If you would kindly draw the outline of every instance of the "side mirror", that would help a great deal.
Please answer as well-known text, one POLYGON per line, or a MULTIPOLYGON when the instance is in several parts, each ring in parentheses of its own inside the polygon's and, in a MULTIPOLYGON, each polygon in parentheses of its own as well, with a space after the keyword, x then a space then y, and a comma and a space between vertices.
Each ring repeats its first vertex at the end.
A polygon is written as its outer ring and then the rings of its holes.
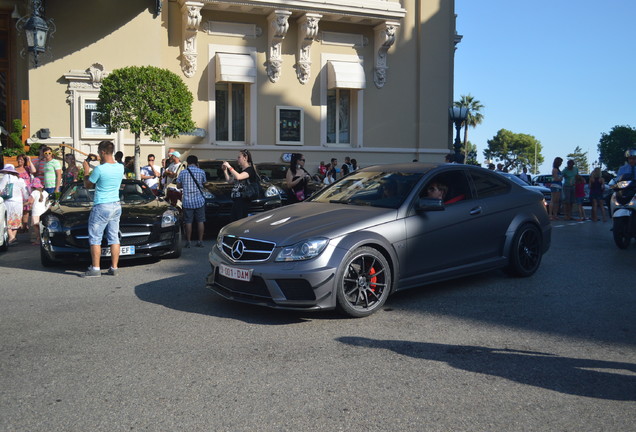
POLYGON ((417 203, 416 208, 416 212, 435 211, 441 211, 445 210, 444 202, 440 199, 430 198, 420 198, 417 203))

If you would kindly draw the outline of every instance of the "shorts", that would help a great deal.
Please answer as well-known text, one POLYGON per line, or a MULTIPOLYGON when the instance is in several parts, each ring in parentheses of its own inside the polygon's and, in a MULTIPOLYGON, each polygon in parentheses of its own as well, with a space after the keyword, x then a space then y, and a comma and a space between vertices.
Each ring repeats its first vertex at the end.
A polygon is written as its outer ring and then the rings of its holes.
POLYGON ((205 205, 195 209, 183 208, 184 218, 184 223, 189 224, 196 220, 196 222, 206 222, 205 213, 205 205))
POLYGON ((597 193, 590 193, 590 200, 603 200, 603 194, 601 193, 595 194, 597 193))
POLYGON ((88 223, 89 245, 101 245, 104 234, 106 230, 108 245, 120 244, 119 233, 119 224, 122 211, 120 201, 100 204, 95 205, 91 211, 88 223))
POLYGON ((562 200, 563 203, 568 204, 573 204, 576 202, 575 193, 575 189, 573 186, 569 187, 564 185, 563 189, 562 200))
POLYGON ((556 186, 552 185, 550 187, 550 191, 553 193, 560 193, 562 191, 562 187, 560 185, 556 186))

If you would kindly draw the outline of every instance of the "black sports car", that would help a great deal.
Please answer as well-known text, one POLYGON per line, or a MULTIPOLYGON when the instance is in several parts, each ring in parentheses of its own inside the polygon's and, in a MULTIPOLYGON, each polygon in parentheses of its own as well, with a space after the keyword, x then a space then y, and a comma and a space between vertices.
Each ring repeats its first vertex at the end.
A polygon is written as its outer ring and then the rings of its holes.
MULTIPOLYGON (((208 221, 219 220, 223 221, 230 218, 233 201, 230 196, 233 185, 226 181, 222 168, 223 160, 201 160, 198 165, 206 174, 206 178, 204 195, 206 203, 206 218, 208 221)), ((257 213, 276 208, 282 206, 281 195, 283 190, 261 177, 261 188, 265 194, 262 197, 252 200, 249 212, 251 214, 257 213)), ((239 170, 238 164, 234 161, 227 161, 232 165, 235 170, 239 170)))
MULTIPOLYGON (((125 179, 120 186, 120 198, 122 206, 122 215, 120 221, 120 259, 126 259, 144 257, 167 257, 176 258, 181 255, 181 218, 179 210, 161 198, 157 198, 142 181, 125 179)), ((90 256, 88 237, 88 218, 93 205, 94 189, 85 189, 83 182, 74 182, 66 187, 60 197, 41 218, 41 236, 40 249, 41 261, 44 266, 50 266, 62 261, 82 259, 89 260, 90 256)), ((110 250, 105 239, 102 243, 102 257, 109 256, 110 250)))
MULTIPOLYGON (((290 200, 290 191, 286 183, 286 175, 289 164, 274 162, 270 162, 268 163, 256 163, 256 165, 258 172, 262 177, 264 179, 279 187, 283 192, 281 196, 283 206, 295 201, 290 200)), ((307 195, 306 198, 308 198, 316 192, 320 190, 324 187, 324 183, 313 180, 310 180, 307 185, 305 191, 307 195)))

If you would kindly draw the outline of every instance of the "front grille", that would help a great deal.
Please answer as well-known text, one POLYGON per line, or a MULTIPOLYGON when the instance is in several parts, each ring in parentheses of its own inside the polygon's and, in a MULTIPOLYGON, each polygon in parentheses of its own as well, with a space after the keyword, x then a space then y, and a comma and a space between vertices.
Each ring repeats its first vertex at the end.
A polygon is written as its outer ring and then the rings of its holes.
MULTIPOLYGON (((121 240, 120 243, 122 246, 129 245, 138 245, 148 243, 152 236, 152 230, 153 226, 149 224, 144 224, 140 225, 120 225, 121 240)), ((70 234, 67 238, 68 243, 74 247, 83 248, 89 248, 88 226, 83 226, 71 229, 70 234)), ((102 241, 102 246, 108 246, 106 236, 106 232, 104 232, 104 237, 102 241)))
POLYGON ((222 249, 224 254, 234 262, 244 262, 265 261, 269 259, 275 247, 275 243, 242 237, 238 237, 230 235, 223 236, 222 249))
POLYGON ((253 277, 250 282, 241 281, 225 277, 219 274, 218 267, 215 271, 215 284, 233 295, 244 296, 271 300, 271 297, 263 279, 259 277, 253 277))

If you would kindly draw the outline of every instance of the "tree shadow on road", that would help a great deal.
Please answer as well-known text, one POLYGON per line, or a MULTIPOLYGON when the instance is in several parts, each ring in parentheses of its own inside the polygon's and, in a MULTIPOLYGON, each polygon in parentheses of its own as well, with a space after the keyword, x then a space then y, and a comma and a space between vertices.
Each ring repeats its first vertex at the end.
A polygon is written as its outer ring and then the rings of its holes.
POLYGON ((566 357, 540 352, 488 347, 393 340, 378 340, 361 337, 342 337, 335 339, 345 344, 358 347, 390 350, 396 353, 417 359, 444 362, 450 366, 461 370, 499 377, 523 384, 572 395, 619 401, 636 401, 636 364, 628 363, 566 357))

